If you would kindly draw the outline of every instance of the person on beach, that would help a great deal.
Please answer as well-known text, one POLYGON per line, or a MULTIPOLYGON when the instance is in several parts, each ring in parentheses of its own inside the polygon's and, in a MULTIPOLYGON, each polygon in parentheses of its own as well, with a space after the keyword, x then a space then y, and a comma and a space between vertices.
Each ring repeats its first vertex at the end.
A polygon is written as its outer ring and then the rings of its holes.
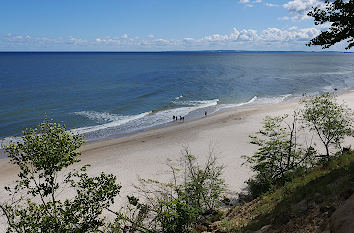
POLYGON ((173 122, 175 120, 175 116, 173 114, 173 122))
POLYGON ((205 111, 205 116, 207 116, 207 111, 205 111))

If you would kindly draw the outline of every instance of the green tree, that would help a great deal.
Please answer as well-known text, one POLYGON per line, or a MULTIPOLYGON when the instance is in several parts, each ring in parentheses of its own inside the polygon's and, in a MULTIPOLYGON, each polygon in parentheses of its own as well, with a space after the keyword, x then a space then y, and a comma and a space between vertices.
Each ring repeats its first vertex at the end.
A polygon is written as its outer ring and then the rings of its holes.
POLYGON ((252 144, 259 146, 257 152, 250 156, 244 156, 246 162, 255 173, 255 177, 248 180, 250 191, 252 195, 257 196, 269 190, 273 184, 283 184, 288 179, 288 175, 296 169, 306 164, 311 159, 313 152, 311 147, 306 151, 303 150, 301 145, 297 141, 297 135, 299 130, 298 121, 298 114, 294 112, 292 119, 288 122, 289 115, 274 117, 267 116, 264 120, 263 129, 259 130, 256 136, 250 136, 252 144))
POLYGON ((332 1, 326 0, 326 5, 325 10, 317 7, 312 9, 308 14, 309 16, 313 17, 316 25, 322 25, 320 24, 330 23, 330 28, 326 31, 322 31, 318 36, 314 38, 307 44, 308 46, 315 45, 320 45, 324 48, 328 48, 333 45, 343 40, 347 40, 348 44, 346 49, 351 49, 354 45, 354 0, 345 1, 341 0, 336 0, 332 1))
POLYGON ((79 161, 77 157, 81 154, 77 150, 83 143, 83 135, 73 134, 67 131, 65 126, 49 121, 45 121, 39 125, 39 129, 30 129, 23 132, 23 142, 15 144, 11 143, 4 148, 9 154, 10 161, 19 167, 18 179, 14 188, 6 187, 12 197, 11 202, 1 203, 0 207, 7 219, 8 225, 8 232, 100 232, 106 229, 105 219, 101 217, 103 210, 108 208, 114 201, 114 197, 118 194, 121 186, 116 184, 116 177, 102 173, 99 177, 89 177, 86 172, 87 165, 78 170, 66 173, 61 176, 60 171, 79 161), (63 188, 72 191, 73 197, 68 199, 59 195, 63 188))
POLYGON ((197 224, 207 216, 213 213, 220 202, 220 197, 225 190, 226 186, 222 177, 223 166, 218 164, 215 156, 211 152, 204 165, 198 164, 197 159, 186 150, 181 159, 177 164, 169 160, 168 166, 171 179, 170 182, 161 182, 157 180, 148 180, 140 179, 140 185, 136 186, 138 194, 142 195, 145 204, 140 203, 136 197, 129 197, 130 203, 133 207, 129 217, 131 224, 133 230, 138 229, 153 232, 190 232, 191 228, 197 224))
POLYGON ((339 148, 345 136, 353 136, 353 115, 352 111, 348 107, 343 104, 338 104, 337 100, 335 95, 328 93, 324 93, 319 96, 316 96, 303 99, 302 102, 304 104, 304 108, 302 111, 302 117, 307 125, 311 131, 315 132, 324 146, 326 151, 325 158, 329 159, 331 154, 330 147, 333 146, 339 148))

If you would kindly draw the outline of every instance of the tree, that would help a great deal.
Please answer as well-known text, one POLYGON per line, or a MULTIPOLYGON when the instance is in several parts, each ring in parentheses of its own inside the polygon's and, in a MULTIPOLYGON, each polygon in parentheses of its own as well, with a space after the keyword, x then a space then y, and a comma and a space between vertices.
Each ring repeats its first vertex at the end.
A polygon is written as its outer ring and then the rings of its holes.
POLYGON ((330 158, 330 145, 334 146, 338 148, 342 142, 345 136, 349 136, 353 135, 353 124, 352 111, 348 107, 343 104, 338 104, 337 100, 335 95, 328 93, 324 93, 319 96, 316 96, 303 99, 304 108, 302 112, 302 117, 305 121, 310 130, 315 132, 324 146, 326 151, 326 155, 324 157, 328 159, 330 158))
POLYGON ((186 150, 179 163, 175 163, 170 160, 168 164, 170 177, 170 182, 161 182, 157 180, 146 179, 140 179, 140 185, 136 186, 138 192, 145 200, 144 204, 140 203, 137 197, 131 196, 129 200, 132 207, 129 216, 124 219, 130 219, 132 231, 144 229, 149 232, 190 232, 192 227, 196 225, 207 216, 212 214, 220 201, 220 197, 225 190, 225 184, 222 176, 223 166, 218 164, 215 156, 211 152, 204 166, 197 163, 197 159, 186 150))
POLYGON ((250 179, 248 182, 250 190, 253 196, 257 196, 269 190, 273 184, 283 184, 286 180, 291 172, 303 165, 311 158, 313 151, 310 146, 307 151, 303 151, 301 145, 297 142, 298 126, 298 115, 295 111, 291 121, 287 122, 289 115, 274 117, 267 116, 264 121, 263 129, 258 131, 256 136, 250 136, 251 142, 259 147, 256 153, 250 156, 244 156, 247 164, 250 164, 252 170, 256 173, 254 178, 250 179))
POLYGON ((354 45, 354 0, 345 1, 341 0, 335 0, 333 1, 325 0, 326 5, 325 9, 323 9, 316 7, 311 10, 308 14, 309 16, 313 17, 316 25, 331 23, 330 27, 327 31, 323 31, 316 37, 311 40, 307 45, 309 46, 316 45, 320 45, 324 48, 328 48, 333 45, 341 41, 345 40, 349 43, 345 49, 351 49, 354 45))
POLYGON ((87 165, 83 167, 78 171, 69 172, 61 176, 61 171, 80 160, 76 159, 81 153, 76 151, 83 143, 83 136, 79 134, 72 134, 66 130, 65 126, 49 121, 45 121, 39 125, 39 129, 30 129, 23 132, 23 142, 15 144, 11 143, 4 148, 9 154, 10 162, 18 166, 19 170, 18 179, 14 188, 6 187, 12 198, 12 202, 1 203, 0 207, 7 219, 8 225, 8 232, 92 232, 103 231, 106 227, 105 219, 101 217, 103 210, 108 208, 114 201, 114 197, 118 194, 121 186, 116 183, 116 177, 102 173, 97 177, 89 177, 86 172, 87 165), (72 191, 75 195, 70 199, 58 196, 64 187, 72 191))
POLYGON ((183 156, 181 162, 176 164, 170 161, 169 166, 172 177, 171 182, 165 183, 153 180, 143 180, 139 190, 139 194, 146 197, 146 203, 140 203, 138 198, 128 195, 129 207, 126 214, 122 210, 116 211, 109 208, 122 187, 116 183, 116 177, 110 174, 101 173, 98 177, 89 177, 87 173, 87 165, 78 170, 67 170, 70 166, 80 161, 77 157, 81 154, 77 151, 83 143, 83 136, 79 134, 73 134, 67 131, 65 126, 49 121, 45 121, 39 125, 39 129, 30 129, 23 132, 23 141, 15 144, 11 143, 3 148, 9 153, 10 162, 18 166, 19 170, 18 179, 13 187, 5 187, 11 197, 9 201, 0 203, 0 208, 7 220, 8 226, 7 232, 51 232, 55 233, 68 232, 126 232, 127 228, 133 232, 188 232, 192 226, 215 209, 221 195, 225 188, 224 180, 221 178, 223 167, 217 163, 215 156, 210 154, 204 166, 198 164, 195 157, 188 152, 183 156), (117 215, 113 222, 107 221, 103 215, 104 211, 117 215), (59 195, 65 187, 66 196, 59 195))

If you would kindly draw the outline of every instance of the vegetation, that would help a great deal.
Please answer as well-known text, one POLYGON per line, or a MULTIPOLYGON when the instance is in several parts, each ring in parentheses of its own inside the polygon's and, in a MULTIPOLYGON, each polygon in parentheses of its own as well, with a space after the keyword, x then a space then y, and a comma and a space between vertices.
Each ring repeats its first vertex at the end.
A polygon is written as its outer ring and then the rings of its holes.
POLYGON ((215 222, 209 227, 218 232, 239 232, 256 231, 260 229, 264 226, 269 226, 268 232, 322 232, 318 229, 329 220, 331 213, 353 193, 354 171, 354 151, 344 153, 338 157, 330 159, 328 166, 318 165, 304 172, 300 172, 291 180, 286 182, 283 186, 279 187, 272 192, 266 193, 252 201, 236 207, 228 211, 225 218, 220 221, 215 222))
POLYGON ((331 154, 330 149, 331 145, 339 148, 345 136, 349 136, 353 135, 353 113, 349 108, 342 104, 338 104, 336 98, 333 94, 325 93, 321 95, 303 99, 304 107, 302 114, 302 116, 305 121, 306 126, 308 126, 311 131, 315 132, 324 146, 326 153, 324 157, 328 160, 331 154))
POLYGON ((257 136, 251 136, 251 143, 256 145, 259 147, 257 152, 250 156, 244 156, 247 164, 250 164, 250 168, 256 173, 255 177, 247 181, 251 194, 256 197, 267 191, 274 185, 278 184, 282 185, 289 177, 292 172, 306 163, 311 159, 312 151, 308 149, 308 153, 304 153, 303 150, 297 141, 298 125, 298 115, 295 111, 291 121, 292 122, 286 122, 290 116, 286 115, 279 117, 266 117, 264 121, 263 129, 257 132, 257 136))
POLYGON ((347 152, 343 154, 340 146, 345 136, 353 135, 353 116, 351 110, 342 104, 338 104, 335 96, 327 92, 319 96, 310 97, 302 100, 304 107, 300 113, 302 121, 298 121, 296 112, 290 124, 285 121, 289 116, 275 117, 266 117, 263 128, 255 136, 251 136, 251 143, 258 145, 258 151, 250 156, 245 156, 247 162, 255 173, 254 177, 248 181, 249 188, 254 200, 231 210, 223 220, 215 224, 218 231, 227 232, 244 232, 248 230, 258 230, 263 226, 269 225, 269 232, 285 232, 289 231, 296 232, 302 231, 311 232, 317 232, 319 225, 324 224, 336 207, 353 193, 351 182, 354 181, 354 152, 347 152), (325 163, 321 163, 323 156, 318 155, 312 144, 304 149, 297 142, 299 128, 307 129, 316 134, 326 150, 325 163), (336 152, 330 150, 330 145, 335 146, 336 152), (297 127, 297 123, 304 123, 304 125, 297 127), (315 218, 320 224, 314 225, 315 218))
POLYGON ((307 44, 308 46, 315 45, 319 45, 324 46, 321 48, 328 48, 337 43, 346 39, 348 43, 346 49, 351 49, 354 45, 354 0, 345 1, 343 0, 336 0, 332 1, 326 0, 326 8, 322 9, 317 7, 312 9, 313 10, 307 14, 315 19, 315 25, 320 25, 330 23, 329 29, 321 32, 318 36, 313 39, 307 44))
POLYGON ((18 179, 14 187, 5 187, 11 197, 11 202, 1 203, 0 207, 8 222, 8 232, 120 232, 126 230, 144 232, 189 232, 198 221, 203 220, 213 212, 218 205, 219 199, 226 187, 222 176, 223 166, 219 165, 215 156, 211 152, 204 166, 198 164, 197 159, 186 150, 179 163, 175 164, 170 160, 169 165, 172 182, 165 183, 154 180, 141 180, 141 186, 136 186, 140 193, 145 198, 144 203, 140 203, 138 197, 128 196, 129 206, 124 213, 109 209, 115 198, 119 193, 121 186, 116 183, 116 177, 110 174, 101 173, 99 177, 88 177, 87 172, 87 165, 78 170, 69 171, 67 168, 75 163, 79 162, 77 149, 83 144, 83 136, 78 134, 72 134, 66 130, 65 126, 49 121, 45 121, 39 125, 39 129, 30 129, 23 132, 23 142, 15 144, 11 143, 4 149, 9 153, 10 161, 19 167, 18 179), (117 215, 113 222, 108 221, 101 215, 105 210, 117 215), (70 198, 59 197, 60 192, 65 188, 70 198))
MULTIPOLYGON (((223 214, 217 210, 226 188, 223 176, 223 166, 219 164, 215 155, 211 151, 204 164, 200 164, 197 159, 186 149, 179 161, 168 161, 169 180, 165 182, 148 179, 140 179, 140 184, 136 186, 137 196, 128 196, 129 203, 126 209, 114 210, 110 209, 121 188, 114 175, 102 173, 96 177, 89 177, 87 173, 87 165, 78 170, 69 170, 70 166, 78 162, 79 148, 83 143, 83 135, 69 133, 64 126, 45 120, 37 129, 30 129, 23 132, 23 142, 6 146, 5 150, 9 153, 10 161, 19 167, 18 179, 13 187, 6 187, 12 200, 0 204, 1 209, 8 222, 8 232, 166 232, 195 232, 202 223, 222 218, 223 214), (112 222, 102 216, 108 211, 116 215, 112 222), (62 189, 66 189, 67 197, 60 196, 62 189)), ((328 213, 354 192, 351 185, 354 180, 354 152, 337 151, 336 155, 330 146, 335 146, 338 151, 345 136, 353 135, 353 122, 351 110, 336 102, 335 96, 328 93, 302 100, 304 107, 301 112, 296 112, 291 116, 265 117, 263 128, 250 138, 252 143, 258 146, 257 152, 252 155, 244 157, 256 175, 248 183, 253 200, 230 210, 222 220, 207 226, 221 232, 243 232, 247 230, 258 230, 262 226, 269 224, 276 229, 299 229, 295 222, 308 221, 308 225, 312 226, 310 218, 315 218, 321 223, 329 217, 322 212, 328 213), (320 163, 317 153, 312 145, 305 147, 298 142, 299 131, 304 129, 302 122, 312 132, 317 135, 326 150, 325 163, 320 163)))
POLYGON ((302 100, 304 107, 301 112, 300 116, 304 125, 299 124, 298 113, 295 111, 290 122, 287 115, 279 117, 266 117, 264 121, 263 129, 257 132, 257 136, 251 136, 251 143, 258 146, 258 151, 252 155, 248 156, 244 156, 246 162, 255 173, 255 176, 247 181, 251 194, 256 197, 270 190, 275 186, 281 186, 292 177, 295 172, 306 169, 317 161, 319 157, 328 161, 333 153, 330 152, 330 146, 335 146, 338 150, 345 136, 349 136, 353 135, 353 120, 351 110, 342 104, 338 104, 335 96, 329 93, 325 93, 319 96, 310 97, 302 100), (326 151, 325 155, 318 155, 313 146, 308 144, 306 149, 298 143, 298 134, 300 129, 306 127, 318 136, 326 151))
POLYGON ((134 219, 132 226, 136 229, 143 228, 153 232, 159 231, 160 232, 190 232, 192 228, 199 222, 205 220, 207 216, 213 214, 220 201, 220 198, 226 188, 222 176, 223 166, 219 165, 215 156, 211 152, 204 165, 198 164, 196 158, 186 149, 181 158, 179 163, 175 164, 171 160, 168 165, 171 181, 166 183, 155 180, 140 180, 140 185, 136 186, 138 193, 142 195, 144 199, 144 203, 139 203, 137 197, 130 197, 130 202, 134 207, 130 219, 134 219), (141 220, 143 215, 148 221, 141 220))
POLYGON ((65 126, 47 121, 45 121, 39 125, 39 129, 30 129, 23 132, 23 142, 6 146, 5 150, 9 153, 10 161, 19 167, 19 172, 15 187, 6 187, 13 199, 8 203, 4 203, 0 206, 8 222, 8 232, 94 232, 101 231, 106 227, 105 219, 101 217, 103 210, 109 207, 114 201, 114 197, 119 193, 120 187, 116 182, 116 178, 112 175, 107 175, 103 173, 97 177, 89 177, 86 173, 86 166, 78 171, 70 172, 61 177, 60 172, 71 165, 79 161, 77 158, 80 154, 77 150, 83 143, 83 139, 82 135, 74 135, 66 131, 65 126), (74 194, 72 199, 58 199, 58 194, 64 188, 70 187, 74 194))

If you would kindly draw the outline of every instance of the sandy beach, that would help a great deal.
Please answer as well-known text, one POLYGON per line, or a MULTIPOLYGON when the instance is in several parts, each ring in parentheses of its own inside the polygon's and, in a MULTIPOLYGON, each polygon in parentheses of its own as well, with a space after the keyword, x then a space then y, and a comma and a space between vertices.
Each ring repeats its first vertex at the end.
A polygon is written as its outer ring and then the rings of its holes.
MULTIPOLYGON (((267 115, 274 116, 289 113, 299 107, 298 99, 276 104, 239 108, 221 112, 187 122, 174 124, 167 127, 150 130, 122 138, 113 139, 85 144, 82 148, 81 162, 74 167, 78 168, 85 164, 92 164, 88 171, 90 175, 97 175, 102 172, 111 173, 117 176, 118 181, 122 186, 121 197, 134 191, 132 185, 137 183, 137 177, 164 179, 163 172, 166 168, 165 162, 168 158, 175 159, 180 156, 183 147, 188 147, 192 153, 203 161, 211 150, 215 152, 225 166, 224 177, 231 191, 237 192, 246 186, 244 182, 252 175, 249 169, 241 164, 245 161, 240 156, 252 154, 257 148, 249 143, 249 135, 254 133, 261 128, 263 118, 267 115)), ((0 159, 0 185, 1 189, 12 182, 16 177, 17 170, 14 166, 9 164, 9 159, 0 159)), ((348 90, 339 95, 339 102, 343 101, 354 110, 354 90, 348 90)), ((354 145, 353 137, 346 140, 345 145, 354 145)))

